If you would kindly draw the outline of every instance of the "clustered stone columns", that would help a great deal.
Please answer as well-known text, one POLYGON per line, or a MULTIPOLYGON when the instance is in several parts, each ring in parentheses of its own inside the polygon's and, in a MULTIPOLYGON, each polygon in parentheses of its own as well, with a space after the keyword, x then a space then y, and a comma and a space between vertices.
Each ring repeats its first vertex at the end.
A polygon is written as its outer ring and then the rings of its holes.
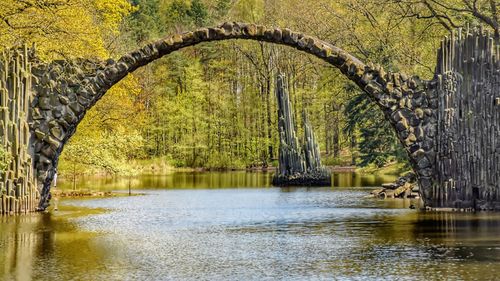
POLYGON ((438 97, 437 119, 438 125, 438 136, 436 140, 438 157, 434 166, 437 175, 435 184, 429 193, 429 197, 426 203, 432 207, 444 207, 458 209, 491 210, 500 210, 500 50, 500 46, 495 44, 493 37, 482 30, 468 30, 463 31, 459 29, 457 33, 453 33, 443 41, 438 56, 436 76, 438 97))
POLYGON ((8 155, 9 166, 0 173, 0 214, 12 214, 25 213, 34 211, 39 199, 39 195, 32 156, 33 154, 29 146, 31 135, 28 124, 33 94, 31 87, 31 50, 24 46, 24 48, 14 49, 0 54, 0 144, 8 155))
POLYGON ((278 74, 276 80, 276 93, 278 108, 278 129, 280 142, 279 149, 279 166, 272 180, 273 185, 282 186, 326 186, 331 184, 331 173, 321 164, 319 148, 305 110, 303 112, 303 121, 304 135, 302 147, 300 144, 297 136, 292 104, 290 102, 286 76, 282 74, 278 74))

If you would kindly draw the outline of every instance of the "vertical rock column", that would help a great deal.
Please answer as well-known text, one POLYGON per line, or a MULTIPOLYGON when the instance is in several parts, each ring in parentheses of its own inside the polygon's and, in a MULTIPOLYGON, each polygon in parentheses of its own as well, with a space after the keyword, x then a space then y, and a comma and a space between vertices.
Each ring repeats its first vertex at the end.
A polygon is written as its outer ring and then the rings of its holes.
POLYGON ((316 141, 311 125, 310 125, 306 110, 303 111, 304 135, 304 153, 307 171, 310 172, 316 171, 322 169, 322 165, 321 164, 319 147, 316 141))
POLYGON ((439 52, 437 74, 439 88, 438 127, 437 150, 438 154, 437 165, 438 176, 437 183, 432 190, 433 206, 452 208, 469 208, 479 210, 500 209, 500 58, 500 46, 494 44, 493 38, 482 31, 466 32, 462 33, 460 29, 457 35, 453 34, 442 42, 442 46, 439 52))
POLYGON ((303 149, 301 149, 295 130, 295 122, 289 97, 285 75, 278 75, 277 79, 276 92, 278 103, 278 128, 280 137, 279 160, 279 170, 273 178, 273 185, 330 185, 331 181, 330 173, 321 165, 319 149, 311 126, 309 123, 306 112, 303 112, 304 128, 304 136, 303 149))
POLYGON ((286 79, 283 74, 277 76, 276 92, 278 104, 278 126, 280 142, 279 153, 279 167, 278 174, 282 177, 288 177, 297 174, 302 174, 306 172, 306 164, 302 157, 301 151, 295 131, 295 124, 291 104, 289 98, 286 79))
POLYGON ((2 146, 10 156, 10 160, 9 165, 6 170, 0 172, 0 214, 8 214, 25 213, 35 211, 39 197, 37 189, 37 180, 34 174, 32 154, 29 150, 30 134, 28 122, 30 107, 33 97, 31 89, 31 65, 29 61, 29 50, 26 46, 22 49, 15 49, 1 54, 0 61, 0 141, 2 146))

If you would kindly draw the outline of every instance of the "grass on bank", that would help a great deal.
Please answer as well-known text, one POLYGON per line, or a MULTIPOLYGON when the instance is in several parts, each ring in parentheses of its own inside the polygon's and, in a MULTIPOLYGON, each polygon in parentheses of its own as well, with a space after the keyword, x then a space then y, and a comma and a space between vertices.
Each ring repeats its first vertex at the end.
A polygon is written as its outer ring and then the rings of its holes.
POLYGON ((406 163, 396 162, 392 162, 380 167, 375 166, 377 165, 371 164, 369 165, 364 167, 360 167, 356 169, 356 172, 368 174, 385 175, 394 175, 399 176, 404 174, 410 171, 411 170, 406 163))
MULTIPOLYGON (((106 177, 113 176, 127 177, 141 175, 155 175, 168 174, 174 172, 216 171, 247 170, 271 170, 278 165, 278 160, 274 159, 267 164, 267 167, 262 165, 262 163, 246 164, 240 161, 217 161, 217 163, 206 163, 201 167, 186 167, 185 164, 169 156, 165 156, 148 159, 132 159, 128 161, 119 161, 109 162, 113 165, 113 169, 107 169, 98 165, 87 165, 73 161, 61 161, 59 167, 59 176, 67 180, 74 180, 80 177, 89 175, 106 177)), ((343 170, 343 168, 347 168, 351 171, 367 174, 398 175, 402 175, 411 169, 404 163, 397 162, 395 157, 386 165, 379 167, 373 164, 363 167, 353 165, 352 153, 346 150, 341 150, 339 156, 335 157, 333 153, 327 154, 323 153, 321 157, 323 165, 331 168, 335 171, 343 170)), ((354 161, 359 163, 359 157, 354 161)))

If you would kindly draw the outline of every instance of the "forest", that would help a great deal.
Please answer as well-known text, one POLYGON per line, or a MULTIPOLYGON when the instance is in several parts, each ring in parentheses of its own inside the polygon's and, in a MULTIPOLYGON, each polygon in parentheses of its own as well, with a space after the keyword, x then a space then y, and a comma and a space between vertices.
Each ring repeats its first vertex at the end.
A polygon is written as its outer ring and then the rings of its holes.
MULTIPOLYGON (((381 112, 366 94, 357 89, 335 69, 313 57, 287 47, 260 42, 225 41, 214 43, 206 43, 172 54, 136 71, 117 85, 90 111, 79 126, 76 134, 66 146, 59 162, 59 169, 63 175, 103 172, 111 174, 129 174, 137 172, 137 167, 155 165, 182 168, 232 169, 275 166, 279 146, 275 89, 277 74, 283 74, 287 77, 296 120, 300 123, 302 110, 306 109, 320 145, 324 165, 384 166, 389 163, 406 163, 405 153, 381 112)), ((500 0, 341 0, 337 1, 253 0, 4 0, 0 12, 0 50, 33 43, 41 60, 84 58, 104 59, 115 58, 144 44, 171 34, 228 21, 248 22, 288 28, 318 37, 351 53, 365 62, 379 62, 387 70, 416 74, 428 80, 434 75, 437 50, 443 37, 456 27, 482 26, 500 40, 500 0)), ((9 156, 0 149, 0 158, 7 161, 9 156)))

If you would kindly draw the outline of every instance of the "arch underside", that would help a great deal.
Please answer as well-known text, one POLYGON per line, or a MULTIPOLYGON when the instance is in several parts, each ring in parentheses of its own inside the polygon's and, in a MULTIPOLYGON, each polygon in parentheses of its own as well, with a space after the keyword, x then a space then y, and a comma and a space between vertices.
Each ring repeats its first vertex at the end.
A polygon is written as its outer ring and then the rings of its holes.
POLYGON ((33 86, 36 96, 33 103, 33 120, 31 128, 33 135, 31 140, 41 193, 40 210, 47 208, 50 196, 50 185, 57 166, 58 158, 65 144, 74 133, 79 122, 84 118, 85 114, 110 88, 136 69, 180 49, 204 42, 237 39, 262 41, 289 46, 313 55, 327 62, 338 69, 348 78, 368 94, 371 99, 382 109, 387 120, 391 123, 410 158, 412 166, 420 180, 432 182, 435 153, 433 153, 434 141, 425 138, 426 133, 434 131, 433 114, 431 104, 435 90, 435 83, 396 73, 385 72, 380 66, 366 65, 350 54, 322 40, 286 29, 270 28, 259 25, 240 23, 225 23, 213 28, 202 28, 192 32, 177 34, 149 44, 140 49, 125 55, 117 61, 109 60, 105 62, 94 63, 87 61, 65 61, 38 65, 33 75, 37 78, 33 86))

